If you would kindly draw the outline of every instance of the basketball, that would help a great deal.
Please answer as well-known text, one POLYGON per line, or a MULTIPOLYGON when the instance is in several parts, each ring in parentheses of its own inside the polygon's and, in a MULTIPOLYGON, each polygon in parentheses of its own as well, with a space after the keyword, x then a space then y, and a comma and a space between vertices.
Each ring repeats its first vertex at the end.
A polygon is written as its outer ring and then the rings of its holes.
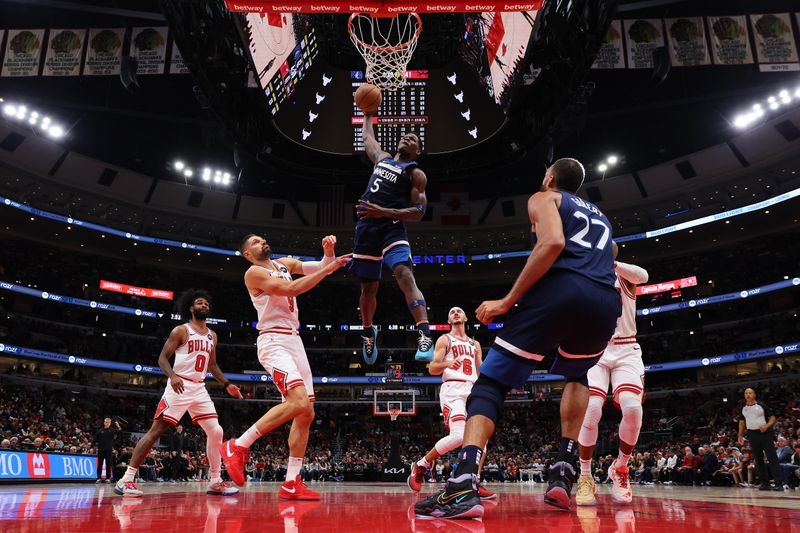
POLYGON ((366 114, 374 114, 377 110, 381 102, 382 98, 380 89, 372 84, 366 83, 357 89, 354 97, 356 105, 366 114))

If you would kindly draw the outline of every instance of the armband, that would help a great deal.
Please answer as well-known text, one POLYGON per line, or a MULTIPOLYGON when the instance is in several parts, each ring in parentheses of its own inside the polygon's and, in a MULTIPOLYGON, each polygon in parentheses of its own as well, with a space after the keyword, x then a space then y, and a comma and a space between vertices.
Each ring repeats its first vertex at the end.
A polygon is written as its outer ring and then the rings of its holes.
POLYGON ((411 206, 419 210, 423 215, 424 216, 426 212, 426 208, 427 209, 425 204, 414 204, 411 206))

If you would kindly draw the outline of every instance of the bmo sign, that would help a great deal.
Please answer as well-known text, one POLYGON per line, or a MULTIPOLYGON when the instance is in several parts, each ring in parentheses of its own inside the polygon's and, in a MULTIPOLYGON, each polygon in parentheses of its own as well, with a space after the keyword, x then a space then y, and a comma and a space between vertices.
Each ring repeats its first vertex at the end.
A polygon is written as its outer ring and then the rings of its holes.
POLYGON ((97 476, 97 460, 96 456, 80 455, 71 455, 47 453, 21 452, 0 450, 0 480, 35 480, 39 479, 56 480, 94 480, 97 476))

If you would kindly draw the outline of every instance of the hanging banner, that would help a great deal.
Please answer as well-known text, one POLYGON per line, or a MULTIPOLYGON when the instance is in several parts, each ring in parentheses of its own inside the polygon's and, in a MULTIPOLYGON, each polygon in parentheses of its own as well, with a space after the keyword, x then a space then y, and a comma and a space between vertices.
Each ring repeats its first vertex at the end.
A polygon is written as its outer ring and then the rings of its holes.
POLYGON ((5 54, 2 69, 0 76, 7 77, 15 77, 38 76, 42 45, 45 33, 45 29, 35 29, 31 30, 8 30, 8 35, 5 54))
POLYGON ((691 17, 689 18, 665 19, 669 39, 671 63, 675 67, 711 65, 709 52, 706 41, 703 17, 691 17))
POLYGON ((112 29, 90 29, 89 32, 87 56, 83 74, 92 76, 97 75, 119 75, 122 51, 122 47, 125 35, 126 28, 116 28, 112 29))
POLYGON ((592 68, 597 69, 621 69, 625 68, 625 59, 623 47, 622 24, 622 20, 613 20, 608 29, 602 45, 596 57, 592 68))
POLYGON ((99 289, 136 296, 160 299, 171 300, 173 299, 173 291, 133 286, 125 284, 101 279, 99 289))
POLYGON ((681 289, 698 285, 696 276, 690 276, 690 277, 648 285, 641 285, 636 287, 636 296, 654 294, 681 289))
POLYGON ((623 21, 626 36, 627 48, 627 62, 628 68, 636 69, 653 68, 653 53, 656 48, 663 47, 665 43, 664 39, 662 19, 633 19, 623 21))
POLYGON ((86 36, 86 30, 60 29, 50 29, 49 38, 43 72, 43 76, 78 76, 80 72, 80 67, 86 36))
POLYGON ((183 59, 183 57, 175 42, 173 40, 171 53, 169 70, 169 74, 189 74, 190 72, 183 59))
POLYGON ((729 65, 752 64, 754 61, 747 30, 746 16, 723 16, 721 17, 708 17, 707 21, 712 50, 712 58, 715 65, 729 65))
POLYGON ((798 55, 789 14, 785 13, 773 14, 749 15, 752 30, 754 37, 757 58, 759 63, 766 64, 760 66, 761 71, 786 70, 800 70, 798 63, 798 55))
POLYGON ((131 35, 131 44, 130 55, 136 59, 138 63, 137 75, 145 75, 164 74, 166 61, 166 48, 168 31, 167 27, 149 27, 145 28, 133 28, 131 35))
POLYGON ((412 0, 361 0, 357 3, 349 2, 334 3, 317 0, 289 0, 281 2, 275 2, 271 0, 225 0, 228 10, 234 12, 266 14, 275 13, 343 14, 349 14, 355 11, 373 15, 395 15, 403 13, 423 13, 446 14, 465 12, 507 12, 538 11, 542 6, 544 0, 536 0, 511 4, 507 2, 470 2, 456 1, 424 2, 412 0))

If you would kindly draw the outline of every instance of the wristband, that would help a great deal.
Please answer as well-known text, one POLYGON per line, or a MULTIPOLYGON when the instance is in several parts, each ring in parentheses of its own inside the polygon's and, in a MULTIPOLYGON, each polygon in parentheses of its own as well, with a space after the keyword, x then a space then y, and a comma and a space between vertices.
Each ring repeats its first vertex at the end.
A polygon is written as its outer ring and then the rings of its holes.
POLYGON ((223 387, 226 388, 231 385, 231 382, 227 381, 224 384, 223 382, 223 387))

